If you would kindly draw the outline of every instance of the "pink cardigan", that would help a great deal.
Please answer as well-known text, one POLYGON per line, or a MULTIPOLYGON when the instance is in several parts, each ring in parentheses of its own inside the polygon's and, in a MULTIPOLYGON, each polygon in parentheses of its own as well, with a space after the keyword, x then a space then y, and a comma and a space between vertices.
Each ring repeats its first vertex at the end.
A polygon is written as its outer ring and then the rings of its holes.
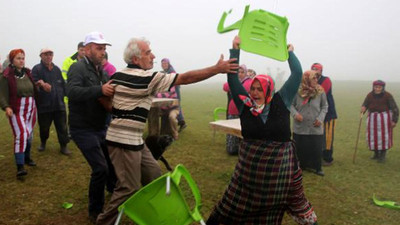
MULTIPOLYGON (((238 109, 237 108, 233 100, 232 99, 229 103, 228 108, 228 114, 231 115, 239 115, 238 109)), ((246 91, 249 92, 250 90, 251 85, 253 80, 251 78, 247 77, 242 81, 241 82, 246 91)), ((230 90, 228 83, 227 82, 223 84, 223 89, 225 92, 229 92, 230 90)))

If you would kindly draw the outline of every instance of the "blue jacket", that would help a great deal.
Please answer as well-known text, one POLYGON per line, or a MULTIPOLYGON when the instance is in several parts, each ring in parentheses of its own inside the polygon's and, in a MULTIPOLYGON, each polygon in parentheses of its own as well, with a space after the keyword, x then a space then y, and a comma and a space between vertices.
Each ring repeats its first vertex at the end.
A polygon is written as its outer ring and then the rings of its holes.
POLYGON ((64 100, 64 96, 66 95, 65 84, 60 68, 53 64, 52 63, 53 68, 51 70, 41 62, 33 67, 32 72, 32 76, 34 81, 42 80, 47 83, 51 84, 51 91, 47 92, 40 88, 39 89, 38 94, 37 105, 38 113, 44 113, 58 111, 66 111, 64 100))

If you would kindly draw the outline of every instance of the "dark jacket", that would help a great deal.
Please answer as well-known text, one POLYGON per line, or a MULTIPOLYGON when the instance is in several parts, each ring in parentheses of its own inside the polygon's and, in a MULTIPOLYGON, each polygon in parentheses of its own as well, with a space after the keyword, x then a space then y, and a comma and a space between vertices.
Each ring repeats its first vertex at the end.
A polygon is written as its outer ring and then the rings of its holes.
POLYGON ((98 130, 105 129, 106 125, 106 121, 108 114, 105 109, 98 100, 99 98, 103 96, 102 91, 102 85, 108 81, 108 77, 100 67, 98 71, 86 56, 76 63, 72 64, 68 72, 67 93, 69 100, 69 122, 71 129, 75 128, 92 129, 98 130))
POLYGON ((33 67, 32 72, 32 76, 35 82, 42 80, 47 83, 51 84, 51 91, 47 92, 40 88, 39 88, 38 92, 38 96, 37 105, 38 113, 44 113, 58 111, 65 111, 64 95, 66 95, 65 84, 60 68, 53 64, 53 68, 51 70, 41 62, 33 67))

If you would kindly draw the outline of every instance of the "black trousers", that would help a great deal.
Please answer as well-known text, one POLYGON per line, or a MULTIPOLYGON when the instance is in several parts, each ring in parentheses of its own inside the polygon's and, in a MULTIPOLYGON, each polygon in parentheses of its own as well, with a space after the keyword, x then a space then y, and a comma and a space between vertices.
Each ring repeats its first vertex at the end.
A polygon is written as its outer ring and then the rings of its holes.
POLYGON ((117 180, 113 166, 111 162, 105 140, 106 130, 78 129, 70 128, 70 133, 73 140, 76 144, 89 164, 92 170, 89 186, 89 213, 101 213, 103 209, 105 193, 105 186, 109 192, 113 192, 117 180))
POLYGON ((59 143, 61 146, 65 146, 69 141, 67 126, 67 122, 66 111, 55 111, 53 112, 39 113, 38 116, 38 121, 40 133, 40 138, 42 143, 46 143, 46 142, 49 137, 50 128, 53 121, 55 126, 58 138, 59 143))

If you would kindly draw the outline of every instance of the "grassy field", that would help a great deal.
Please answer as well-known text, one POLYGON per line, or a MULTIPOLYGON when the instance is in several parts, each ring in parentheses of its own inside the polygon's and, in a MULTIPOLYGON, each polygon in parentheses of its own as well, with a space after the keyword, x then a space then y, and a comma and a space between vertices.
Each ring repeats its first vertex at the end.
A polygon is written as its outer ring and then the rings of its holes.
MULTIPOLYGON (((382 224, 389 225, 400 224, 400 211, 383 208, 374 205, 370 197, 375 193, 378 198, 400 202, 399 192, 400 174, 399 127, 394 129, 394 147, 387 155, 387 161, 382 165, 370 159, 372 153, 368 151, 365 141, 365 117, 362 125, 356 163, 352 162, 360 116, 359 112, 360 106, 366 95, 371 89, 371 82, 338 81, 333 83, 333 89, 338 115, 334 146, 334 165, 324 168, 325 178, 306 171, 303 174, 305 191, 308 198, 312 203, 318 216, 320 225, 342 225, 349 224, 372 225, 382 224)), ((0 112, 0 221, 1 225, 51 224, 89 224, 87 217, 87 191, 90 172, 90 168, 72 141, 69 146, 73 153, 70 157, 59 154, 59 148, 55 131, 52 132, 46 151, 39 153, 36 149, 39 143, 38 126, 36 126, 32 155, 38 166, 34 168, 27 168, 29 174, 24 181, 17 181, 12 146, 12 135, 8 122, 4 117, 4 112, 0 112), (69 210, 61 208, 63 202, 70 202, 74 204, 69 210)), ((221 84, 208 83, 182 87, 184 115, 188 126, 180 135, 179 139, 164 154, 172 166, 181 163, 187 167, 196 181, 202 194, 202 214, 206 218, 225 190, 238 158, 225 153, 225 134, 217 133, 214 139, 208 124, 212 119, 212 112, 215 107, 226 105, 226 95, 222 91, 221 84)), ((400 83, 389 83, 386 89, 393 94, 398 103, 400 103, 400 83)), ((296 224, 286 215, 283 224, 289 225, 296 224)), ((132 224, 125 219, 121 224, 132 224)))

